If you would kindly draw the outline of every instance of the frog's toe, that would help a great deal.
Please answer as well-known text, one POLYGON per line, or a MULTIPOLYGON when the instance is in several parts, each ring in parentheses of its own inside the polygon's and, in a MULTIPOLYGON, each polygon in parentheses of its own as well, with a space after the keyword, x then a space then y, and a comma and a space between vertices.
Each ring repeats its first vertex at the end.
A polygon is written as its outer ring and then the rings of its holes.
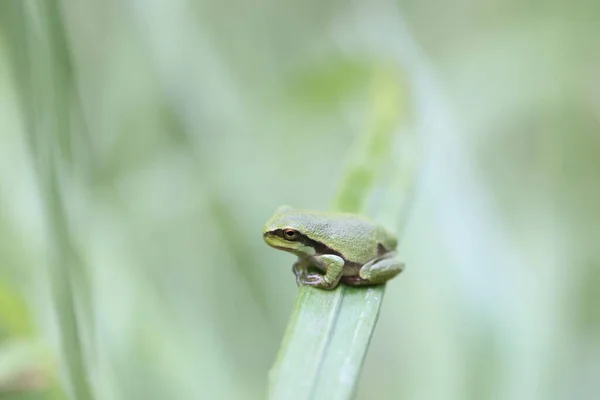
POLYGON ((325 276, 317 274, 308 274, 302 282, 305 285, 316 287, 329 290, 334 288, 337 286, 337 282, 328 282, 325 276))
POLYGON ((301 283, 305 285, 316 286, 323 283, 324 280, 322 275, 316 274, 308 274, 301 279, 301 283))

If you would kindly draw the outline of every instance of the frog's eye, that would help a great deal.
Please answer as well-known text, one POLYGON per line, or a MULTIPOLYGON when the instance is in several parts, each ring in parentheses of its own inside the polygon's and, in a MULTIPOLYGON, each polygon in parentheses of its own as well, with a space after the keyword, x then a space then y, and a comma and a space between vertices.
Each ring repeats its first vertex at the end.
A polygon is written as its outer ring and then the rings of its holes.
POLYGON ((289 240, 293 240, 297 238, 298 237, 298 233, 296 230, 289 228, 283 230, 283 234, 285 239, 289 240))

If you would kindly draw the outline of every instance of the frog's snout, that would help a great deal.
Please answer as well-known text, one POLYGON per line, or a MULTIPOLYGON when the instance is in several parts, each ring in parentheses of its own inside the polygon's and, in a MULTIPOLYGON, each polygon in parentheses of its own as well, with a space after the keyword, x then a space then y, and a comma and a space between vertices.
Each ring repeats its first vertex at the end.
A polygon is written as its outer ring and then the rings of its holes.
POLYGON ((268 231, 264 231, 266 232, 263 232, 263 239, 267 244, 271 245, 273 241, 274 236, 277 236, 272 233, 273 232, 268 231))

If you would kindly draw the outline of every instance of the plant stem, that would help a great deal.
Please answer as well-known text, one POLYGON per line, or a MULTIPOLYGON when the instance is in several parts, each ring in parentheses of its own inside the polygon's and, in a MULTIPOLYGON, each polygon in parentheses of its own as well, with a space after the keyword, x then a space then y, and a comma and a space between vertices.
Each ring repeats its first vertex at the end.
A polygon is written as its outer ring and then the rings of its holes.
MULTIPOLYGON (((277 359, 270 373, 269 395, 271 399, 348 399, 353 397, 373 331, 375 327, 384 295, 385 285, 363 288, 340 285, 333 292, 300 285, 294 308, 277 359)), ((393 70, 378 68, 375 73, 373 89, 373 114, 372 125, 357 142, 351 163, 331 209, 350 212, 364 212, 374 187, 385 173, 389 162, 401 110, 401 93, 396 75, 393 70)))

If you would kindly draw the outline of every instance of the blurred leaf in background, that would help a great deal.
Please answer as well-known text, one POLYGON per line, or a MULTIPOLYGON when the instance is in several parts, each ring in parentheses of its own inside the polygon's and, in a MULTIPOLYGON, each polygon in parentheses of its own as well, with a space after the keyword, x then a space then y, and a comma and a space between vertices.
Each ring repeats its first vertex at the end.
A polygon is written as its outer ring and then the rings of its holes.
POLYGON ((279 204, 326 209, 352 155, 350 143, 368 127, 371 71, 382 63, 406 78, 408 129, 419 138, 419 154, 408 154, 422 166, 417 201, 399 249, 409 269, 389 286, 358 389, 358 398, 405 399, 593 399, 600 390, 600 276, 600 185, 600 94, 599 3, 594 1, 566 2, 505 1, 436 3, 424 1, 199 1, 63 1, 7 0, 0 3, 0 361, 0 381, 23 371, 47 371, 47 388, 24 394, 30 398, 65 398, 78 386, 97 399, 265 398, 268 371, 277 352, 296 292, 288 256, 269 250, 260 237, 261 225, 279 204))

